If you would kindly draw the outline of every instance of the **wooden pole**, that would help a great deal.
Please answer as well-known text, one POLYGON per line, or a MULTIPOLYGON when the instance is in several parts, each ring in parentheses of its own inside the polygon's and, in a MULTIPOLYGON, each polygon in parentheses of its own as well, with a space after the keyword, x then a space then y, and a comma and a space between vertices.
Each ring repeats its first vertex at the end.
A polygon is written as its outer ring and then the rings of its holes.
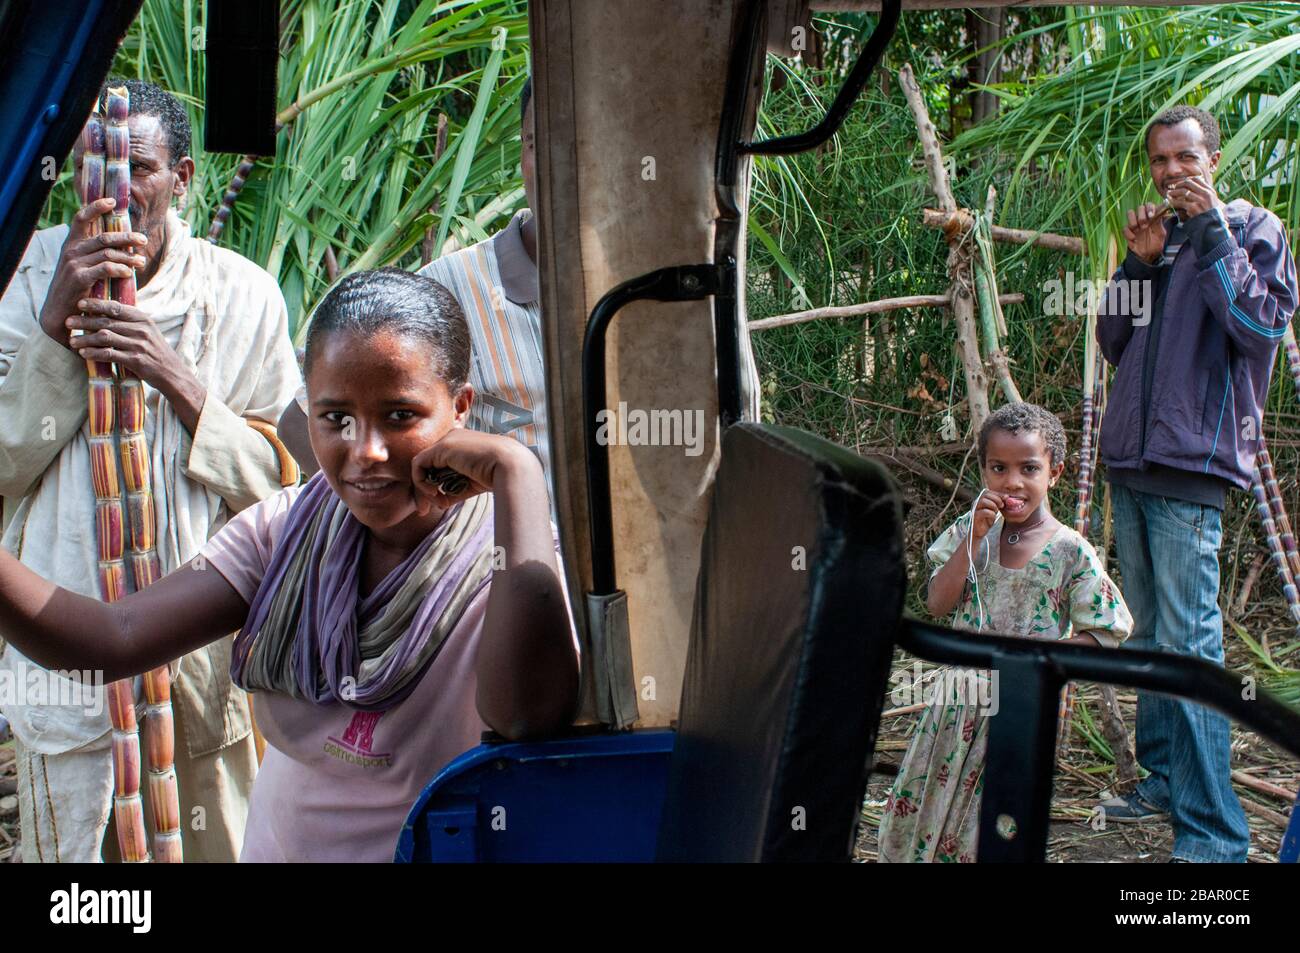
MULTIPOLYGON (((749 322, 748 328, 751 332, 793 325, 823 319, 833 319, 853 317, 919 307, 950 307, 952 298, 947 294, 931 295, 917 295, 886 299, 853 305, 819 308, 749 322)), ((1011 293, 998 296, 1001 304, 1014 304, 1023 303, 1024 295, 1020 293, 1011 293)))
MULTIPOLYGON (((964 368, 973 434, 977 434, 989 415, 988 380, 980 354, 972 291, 971 246, 969 242, 949 238, 948 272, 952 282, 949 292, 957 331, 958 344, 964 368)), ((958 209, 943 161, 937 134, 910 66, 905 63, 899 71, 900 82, 917 127, 931 188, 943 210, 951 213, 958 209)))
MULTIPOLYGON (((1040 247, 1086 257, 1087 251, 1083 239, 1054 233, 1011 228, 991 225, 991 236, 996 241, 1017 244, 1033 244, 1040 247)), ((928 227, 943 229, 946 236, 951 232, 966 233, 974 227, 974 218, 968 209, 945 211, 927 208, 923 210, 923 224, 928 227)))

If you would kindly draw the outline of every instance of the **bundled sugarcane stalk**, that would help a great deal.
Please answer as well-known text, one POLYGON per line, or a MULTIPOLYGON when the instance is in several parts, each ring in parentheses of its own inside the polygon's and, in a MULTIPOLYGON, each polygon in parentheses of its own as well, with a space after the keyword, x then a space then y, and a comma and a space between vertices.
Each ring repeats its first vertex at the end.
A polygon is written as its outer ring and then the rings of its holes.
POLYGON ((1257 511, 1263 525, 1270 552, 1271 558, 1279 576, 1290 613, 1298 628, 1300 628, 1300 594, 1279 534, 1263 476, 1257 463, 1253 470, 1252 491, 1255 498, 1257 511))
MULTIPOLYGON (((1106 405, 1107 381, 1107 363, 1096 342, 1096 314, 1095 310, 1087 315, 1083 383, 1084 397, 1078 492, 1074 527, 1085 539, 1090 537, 1092 507, 1099 455, 1100 431, 1106 405)), ((1137 763, 1129 742, 1129 735, 1121 714, 1114 686, 1101 683, 1101 717, 1104 735, 1114 754, 1117 776, 1114 788, 1117 793, 1131 789, 1137 783, 1137 763)), ((1077 696, 1074 685, 1067 683, 1058 708, 1057 754, 1059 758, 1067 747, 1077 696)), ((1107 492, 1102 523, 1106 536, 1098 554, 1105 564, 1110 523, 1110 498, 1107 492)), ((1118 243, 1111 235, 1106 252, 1107 274, 1113 274, 1118 262, 1118 243)))
MULTIPOLYGON (((88 361, 89 393, 89 441, 92 483, 96 499, 96 532, 100 596, 107 602, 115 602, 125 594, 124 521, 118 478, 115 408, 116 401, 114 371, 111 362, 88 361)), ((124 862, 138 862, 147 859, 147 844, 142 801, 139 789, 140 743, 135 714, 133 680, 124 678, 107 686, 108 706, 112 727, 112 753, 115 782, 114 816, 120 852, 124 862)), ((84 154, 79 189, 83 206, 105 197, 105 130, 97 107, 82 132, 84 154)), ((102 300, 110 295, 106 280, 96 281, 89 295, 102 300)), ((98 218, 90 223, 91 234, 102 231, 103 223, 98 218)))
POLYGON ((1103 366, 1093 337, 1089 337, 1085 349, 1085 368, 1083 376, 1083 389, 1080 458, 1074 529, 1081 535, 1088 539, 1096 458, 1096 428, 1093 423, 1101 419, 1100 389, 1103 377, 1103 366))
MULTIPOLYGON (((1089 333, 1086 338, 1084 367, 1080 459, 1074 529, 1086 539, 1090 537, 1092 504, 1099 449, 1100 424, 1105 408, 1105 360, 1096 344, 1094 333, 1089 333)), ((1068 744, 1077 695, 1073 682, 1065 686, 1058 707, 1057 753, 1063 755, 1068 744)), ((1102 715, 1107 737, 1127 738, 1121 724, 1115 725, 1119 705, 1113 699, 1113 687, 1103 684, 1104 706, 1102 715)))
POLYGON ((1297 544, 1285 506, 1279 484, 1276 478, 1267 444, 1261 434, 1256 462, 1256 468, 1262 480, 1278 533, 1279 541, 1286 557, 1289 569, 1296 580, 1300 580, 1300 554, 1297 550, 1297 544))
POLYGON ((1285 329, 1283 340, 1283 353, 1296 391, 1297 399, 1300 400, 1300 350, 1293 327, 1288 323, 1285 329))
POLYGON ((1261 434, 1259 440, 1259 448, 1253 472, 1252 488, 1274 566, 1277 570, 1289 611, 1298 628, 1300 628, 1300 592, 1297 588, 1297 582, 1300 578, 1300 555, 1273 468, 1266 442, 1261 434))
MULTIPOLYGON (((1259 447, 1253 474, 1252 489, 1269 548, 1271 559, 1278 573, 1290 614, 1300 630, 1300 555, 1263 433, 1259 437, 1259 447)), ((1283 354, 1296 389, 1297 398, 1300 399, 1300 351, 1293 328, 1288 323, 1283 339, 1283 354)))
MULTIPOLYGON (((110 362, 88 361, 91 475, 95 493, 100 592, 106 601, 113 602, 125 595, 126 527, 130 527, 130 565, 137 589, 150 585, 162 575, 155 543, 156 522, 150 472, 150 455, 146 436, 143 382, 125 370, 116 376, 110 362), (117 451, 119 447, 127 501, 125 520, 118 477, 117 451)), ((116 207, 91 228, 111 232, 130 232, 129 98, 125 87, 110 88, 105 101, 106 123, 96 110, 83 132, 84 159, 80 188, 83 205, 110 196, 116 207)), ((182 861, 178 791, 174 767, 174 736, 168 667, 163 666, 146 674, 143 679, 147 706, 145 724, 150 796, 155 831, 154 858, 161 862, 182 861)), ((149 860, 140 785, 141 750, 132 678, 116 681, 108 687, 108 706, 113 727, 114 811, 121 858, 128 863, 149 860)), ((96 283, 90 296, 136 304, 135 274, 96 283)))
MULTIPOLYGON (((1102 413, 1098 383, 1101 378, 1100 355, 1095 332, 1096 314, 1089 313, 1086 324, 1084 365, 1082 376, 1083 391, 1080 456, 1074 529, 1086 539, 1090 537, 1092 490, 1095 471, 1096 453, 1094 420, 1099 421, 1102 413)), ((1062 756, 1068 744, 1076 699, 1076 692, 1073 683, 1065 685, 1058 707, 1057 756, 1062 756)))

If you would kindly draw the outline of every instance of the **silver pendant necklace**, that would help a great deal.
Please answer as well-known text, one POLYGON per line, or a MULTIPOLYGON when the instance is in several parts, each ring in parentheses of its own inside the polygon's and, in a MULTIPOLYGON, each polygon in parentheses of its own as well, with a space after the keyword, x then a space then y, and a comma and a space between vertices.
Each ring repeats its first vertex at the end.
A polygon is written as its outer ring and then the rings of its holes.
POLYGON ((1022 526, 1007 536, 1006 543, 1013 546, 1020 542, 1023 533, 1036 527, 1044 522, 1046 518, 1045 516, 1029 526, 1022 526))

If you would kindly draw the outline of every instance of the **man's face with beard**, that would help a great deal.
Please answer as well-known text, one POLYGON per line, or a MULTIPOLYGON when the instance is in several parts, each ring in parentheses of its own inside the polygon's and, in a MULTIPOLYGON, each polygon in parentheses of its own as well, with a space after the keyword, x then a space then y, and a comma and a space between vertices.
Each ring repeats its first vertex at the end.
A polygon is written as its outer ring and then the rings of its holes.
MULTIPOLYGON (((147 235, 147 246, 137 250, 148 262, 138 278, 142 284, 154 273, 164 247, 166 214, 174 199, 184 196, 194 168, 192 158, 183 157, 173 165, 161 123, 157 116, 132 114, 128 119, 130 146, 129 154, 132 174, 129 210, 133 230, 147 235)), ((74 174, 80 178, 83 151, 79 139, 73 151, 74 174)))

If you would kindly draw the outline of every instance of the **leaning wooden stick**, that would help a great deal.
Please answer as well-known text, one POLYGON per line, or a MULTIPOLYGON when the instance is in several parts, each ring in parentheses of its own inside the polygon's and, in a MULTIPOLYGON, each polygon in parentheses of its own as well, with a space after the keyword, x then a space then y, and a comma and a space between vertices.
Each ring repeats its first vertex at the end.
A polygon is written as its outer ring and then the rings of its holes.
MULTIPOLYGON (((989 415, 988 382, 980 352, 971 269, 971 251, 968 243, 944 233, 949 245, 947 268, 951 281, 949 292, 964 371, 973 433, 977 434, 989 415)), ((904 64, 899 71, 900 83, 917 128, 931 188, 943 211, 951 213, 958 210, 940 148, 937 132, 930 118, 923 96, 910 65, 904 64)))
MULTIPOLYGON (((953 301, 950 294, 907 296, 841 306, 831 306, 755 320, 748 323, 747 329, 751 332, 827 319, 839 319, 863 316, 910 308, 931 307, 950 307, 953 301)), ((999 304, 1024 304, 1025 297, 1023 293, 1009 293, 998 296, 999 304)))
MULTIPOLYGON (((117 428, 130 529, 130 563, 137 590, 155 583, 162 575, 156 544, 156 515, 151 479, 151 457, 145 430, 145 396, 143 382, 131 372, 121 370, 118 391, 120 418, 117 428)), ((182 862, 179 802, 174 763, 174 731, 169 670, 166 664, 143 675, 146 708, 145 731, 150 801, 154 823, 154 857, 159 862, 182 862)), ((129 206, 131 177, 128 128, 129 98, 125 87, 109 88, 105 103, 105 192, 115 200, 115 208, 105 216, 104 231, 128 233, 131 229, 129 206)), ((111 298, 131 307, 136 303, 135 274, 125 278, 109 280, 111 298)), ((119 695, 115 707, 134 708, 134 699, 129 680, 124 691, 116 685, 119 695)), ((139 756, 137 738, 134 766, 134 804, 139 800, 139 756)), ((119 780, 119 797, 125 780, 130 788, 131 777, 119 780)))

